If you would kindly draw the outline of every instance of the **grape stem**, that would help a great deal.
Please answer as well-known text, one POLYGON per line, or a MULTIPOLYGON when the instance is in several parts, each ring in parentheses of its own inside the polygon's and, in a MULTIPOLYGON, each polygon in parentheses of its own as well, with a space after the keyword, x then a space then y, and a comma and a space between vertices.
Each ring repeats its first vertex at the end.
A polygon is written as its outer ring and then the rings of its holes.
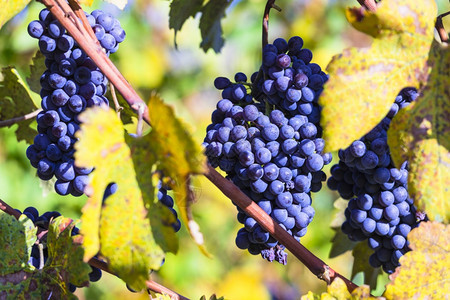
POLYGON ((357 0, 360 5, 365 9, 369 11, 374 12, 377 10, 377 5, 375 1, 376 0, 357 0))
POLYGON ((0 121, 0 127, 3 127, 10 126, 21 121, 28 120, 33 118, 37 116, 42 110, 43 109, 38 109, 34 111, 25 115, 13 118, 6 120, 0 121))
MULTIPOLYGON (((180 300, 189 300, 189 299, 161 285, 151 280, 146 280, 146 288, 156 293, 165 294, 170 295, 171 299, 180 300)), ((113 275, 115 275, 109 268, 107 263, 97 258, 93 257, 88 262, 89 265, 93 266, 113 275)), ((16 217, 14 218, 19 219, 21 215, 18 211, 14 209, 1 199, 0 200, 0 210, 1 210, 10 215, 16 217)), ((39 265, 39 269, 42 269, 44 266, 44 258, 42 244, 38 244, 40 257, 39 265)), ((39 240, 42 238, 41 233, 45 232, 40 226, 38 229, 39 240)))
POLYGON ((344 280, 350 293, 358 286, 348 279, 336 272, 324 262, 312 253, 296 240, 285 230, 277 223, 261 208, 247 196, 236 186, 222 176, 212 167, 209 164, 205 176, 221 190, 223 194, 233 201, 233 203, 240 207, 247 215, 253 218, 272 236, 283 245, 298 259, 315 275, 320 279, 330 284, 334 279, 338 277, 344 280))
POLYGON ((119 104, 115 89, 114 85, 111 83, 109 83, 111 94, 114 104, 117 115, 120 119, 120 113, 123 109, 123 107, 119 104))
POLYGON ((448 43, 449 41, 449 36, 447 32, 444 27, 442 20, 445 16, 450 15, 450 11, 449 11, 438 16, 436 20, 435 27, 438 32, 440 38, 443 43, 448 43))
POLYGON ((262 25, 262 48, 264 48, 264 46, 268 44, 268 37, 269 21, 269 17, 270 9, 274 8, 275 9, 278 11, 282 11, 280 10, 282 9, 275 5, 275 0, 268 0, 265 7, 262 25))
MULTIPOLYGON (((247 214, 251 216, 298 258, 306 266, 310 269, 312 273, 329 283, 338 277, 342 278, 350 291, 354 290, 357 286, 349 280, 330 268, 321 260, 314 255, 284 230, 268 215, 255 203, 250 199, 236 186, 231 182, 223 177, 216 171, 212 167, 208 166, 205 176, 214 184, 228 197, 237 205, 243 209, 247 214)), ((64 0, 38 0, 46 6, 77 42, 82 49, 89 55, 99 68, 115 86, 130 106, 137 112, 141 104, 144 108, 143 120, 150 124, 148 109, 145 103, 102 50, 96 43, 96 39, 91 38, 87 31, 91 28, 85 28, 69 17, 74 13, 64 0)), ((275 0, 268 0, 266 6, 263 22, 263 43, 267 44, 268 16, 271 8, 280 9, 274 5, 275 0)), ((176 296, 175 299, 187 299, 181 296, 176 296)), ((70 4, 75 0, 69 0, 70 4)), ((84 22, 84 18, 80 19, 84 22)))

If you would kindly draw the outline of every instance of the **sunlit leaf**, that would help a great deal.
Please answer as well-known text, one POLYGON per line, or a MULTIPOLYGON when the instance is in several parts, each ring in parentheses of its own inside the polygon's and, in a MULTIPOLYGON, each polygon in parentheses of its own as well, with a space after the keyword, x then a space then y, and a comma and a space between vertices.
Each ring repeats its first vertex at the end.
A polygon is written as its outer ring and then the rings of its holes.
POLYGON ((186 224, 191 235, 200 248, 206 253, 204 246, 203 236, 199 230, 199 226, 193 219, 190 206, 194 201, 194 195, 190 183, 190 176, 194 174, 203 174, 205 166, 205 158, 200 147, 188 132, 186 124, 184 124, 176 117, 172 108, 166 104, 156 95, 152 95, 148 103, 149 113, 152 129, 149 135, 149 140, 152 146, 153 154, 157 161, 157 169, 162 171, 164 175, 172 179, 171 184, 174 191, 175 200, 180 211, 181 220, 186 224))
MULTIPOLYGON (((437 11, 435 1, 431 0, 405 1, 394 0, 380 2, 376 13, 366 12, 367 16, 361 19, 349 18, 350 22, 354 22, 356 28, 376 37, 369 48, 350 48, 333 58, 327 68, 330 77, 319 100, 322 107, 321 124, 324 129, 324 138, 326 142, 326 151, 333 151, 342 148, 347 148, 350 143, 367 133, 387 114, 397 94, 403 87, 410 86, 418 87, 420 81, 426 74, 424 68, 433 37, 434 23, 437 11), (373 26, 377 28, 377 32, 373 32, 373 26)), ((349 11, 349 17, 353 12, 349 11)))
POLYGON ((113 110, 103 107, 96 107, 87 110, 78 117, 82 123, 80 130, 77 134, 79 141, 75 144, 76 150, 75 156, 77 165, 86 167, 95 166, 94 172, 90 174, 91 181, 86 191, 89 196, 88 202, 83 209, 82 224, 83 222, 82 232, 84 236, 85 260, 89 259, 100 251, 108 261, 111 270, 135 289, 142 289, 151 269, 158 269, 164 256, 163 252, 154 240, 142 194, 137 180, 129 147, 125 142, 123 125, 113 110), (117 191, 103 201, 103 196, 105 189, 109 183, 117 183, 118 187, 117 191))
MULTIPOLYGON (((37 110, 36 106, 33 102, 30 93, 31 93, 17 71, 13 67, 2 68, 3 81, 0 82, 0 122, 14 118, 23 116, 37 110)), ((35 129, 30 128, 30 125, 34 119, 28 119, 17 122, 18 126, 16 133, 17 140, 20 141, 25 140, 26 142, 31 144, 37 133, 35 129)))
POLYGON ((408 191, 418 209, 426 212, 429 218, 433 220, 450 222, 450 106, 450 48, 442 46, 434 42, 428 60, 431 70, 427 83, 417 100, 397 114, 391 123, 388 133, 388 142, 394 162, 398 166, 407 159, 409 164, 408 191))
POLYGON ((357 244, 353 249, 352 254, 354 258, 351 278, 355 278, 353 277, 360 272, 363 272, 364 276, 364 283, 369 285, 372 289, 376 289, 378 275, 382 273, 380 268, 373 268, 369 263, 369 258, 373 251, 374 250, 370 249, 366 241, 362 241, 357 244))
POLYGON ((445 225, 437 222, 422 222, 419 227, 415 228, 408 234, 409 246, 412 250, 404 255, 400 258, 400 266, 393 275, 393 281, 387 285, 384 296, 388 299, 446 299, 450 290, 450 277, 448 271, 450 268, 450 230, 449 225, 445 225))
POLYGON ((9 20, 23 10, 30 1, 31 0, 13 0, 15 1, 10 1, 2 2, 2 6, 0 10, 0 28, 9 20))
POLYGON ((357 288, 351 293, 349 292, 345 283, 341 278, 336 278, 327 288, 327 292, 320 294, 316 294, 310 291, 308 294, 302 296, 301 300, 329 300, 333 299, 340 300, 355 299, 353 300, 366 299, 384 299, 380 297, 374 297, 370 295, 370 289, 368 286, 364 285, 357 288))
POLYGON ((36 234, 37 230, 32 221, 24 216, 23 216, 18 220, 0 210, 0 245, 2 245, 0 252, 0 275, 5 275, 16 272, 25 268, 30 257, 32 244, 36 241, 36 234))
POLYGON ((199 25, 201 33, 202 39, 200 46, 205 52, 211 48, 218 54, 224 43, 222 35, 221 19, 225 17, 225 11, 231 2, 232 1, 226 0, 210 0, 202 9, 202 14, 199 25))

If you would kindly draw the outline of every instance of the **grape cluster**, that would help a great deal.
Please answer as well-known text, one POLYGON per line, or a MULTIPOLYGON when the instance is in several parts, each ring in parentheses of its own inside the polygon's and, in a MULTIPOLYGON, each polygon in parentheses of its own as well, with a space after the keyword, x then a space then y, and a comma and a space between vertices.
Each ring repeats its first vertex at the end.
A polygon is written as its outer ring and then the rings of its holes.
MULTIPOLYGON (((88 107, 102 105, 109 105, 109 101, 105 96, 108 80, 94 63, 77 44, 64 28, 46 8, 39 13, 39 20, 31 21, 28 27, 28 33, 33 37, 39 40, 39 48, 46 58, 45 63, 47 69, 40 78, 41 89, 40 94, 43 111, 37 115, 37 125, 38 135, 34 138, 34 143, 27 148, 26 154, 32 166, 36 168, 38 177, 44 180, 49 180, 56 175, 55 189, 58 194, 64 195, 71 194, 75 196, 82 196, 91 168, 80 168, 74 165, 74 143, 76 142, 75 133, 79 128, 79 121, 77 116, 88 107)), ((118 21, 109 14, 96 10, 86 16, 100 43, 109 54, 116 51, 119 43, 124 40, 125 34, 118 21)))
POLYGON ((399 169, 395 168, 392 160, 387 142, 387 131, 392 118, 397 114, 398 110, 406 106, 418 96, 417 90, 412 88, 405 88, 400 92, 386 117, 373 129, 359 140, 353 142, 347 149, 339 151, 339 163, 331 167, 331 176, 328 180, 328 185, 330 189, 338 191, 342 198, 349 199, 348 206, 345 211, 346 220, 342 225, 342 230, 351 240, 360 241, 367 239, 369 247, 375 251, 370 257, 369 263, 374 267, 382 267, 386 273, 392 273, 399 264, 399 258, 409 250, 408 246, 407 235, 412 229, 418 226, 417 218, 424 218, 417 211, 407 190, 408 163, 404 162, 399 169))
POLYGON ((174 203, 174 201, 172 197, 166 192, 171 188, 163 184, 162 181, 159 181, 158 184, 157 189, 158 187, 157 197, 158 201, 168 208, 170 208, 169 209, 176 219, 176 221, 169 225, 175 230, 173 231, 178 232, 181 228, 181 223, 179 219, 178 220, 178 215, 174 208, 173 209, 174 203))
MULTIPOLYGON (((28 262, 29 264, 37 269, 42 269, 44 266, 48 258, 48 250, 46 242, 46 235, 44 235, 43 239, 40 240, 32 246, 31 256, 28 262)), ((40 216, 37 209, 33 207, 27 207, 23 212, 35 225, 44 230, 48 229, 50 221, 62 215, 59 212, 55 211, 46 212, 40 216)), ((89 281, 94 282, 99 281, 102 275, 102 271, 98 268, 90 266, 92 270, 89 274, 89 281)), ((79 230, 76 226, 72 230, 71 235, 74 236, 79 234, 79 230)), ((72 293, 76 290, 76 286, 70 283, 69 285, 69 289, 72 293)), ((18 209, 17 212, 22 213, 18 209)))
MULTIPOLYGON (((215 87, 222 91, 222 99, 217 104, 217 108, 212 114, 212 124, 208 125, 203 145, 210 164, 214 167, 218 167, 227 173, 227 177, 298 241, 306 234, 308 224, 312 221, 315 212, 311 204, 311 192, 319 191, 327 177, 321 169, 332 160, 331 153, 323 153, 324 145, 319 124, 320 111, 317 102, 317 98, 327 77, 316 64, 311 64, 311 50, 302 49, 303 43, 300 37, 293 37, 287 42, 283 39, 278 39, 263 48, 263 67, 251 76, 251 83, 247 83, 247 76, 240 72, 235 74, 235 83, 224 77, 218 77, 214 82, 215 87), (267 89, 269 82, 273 87, 267 89), (251 87, 248 92, 245 86, 251 87), (318 76, 322 79, 312 79, 318 76)), ((236 245, 241 249, 247 249, 252 255, 260 254, 269 261, 275 260, 286 265, 285 248, 256 222, 238 207, 237 220, 245 226, 237 232, 236 245)))

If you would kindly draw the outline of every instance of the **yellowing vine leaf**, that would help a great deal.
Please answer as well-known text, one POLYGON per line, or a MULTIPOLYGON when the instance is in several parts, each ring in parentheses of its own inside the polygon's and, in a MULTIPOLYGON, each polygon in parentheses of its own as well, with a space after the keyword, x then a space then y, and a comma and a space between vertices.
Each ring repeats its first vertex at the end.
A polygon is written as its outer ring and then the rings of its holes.
MULTIPOLYGON (((37 108, 32 99, 31 92, 21 78, 17 70, 11 67, 3 68, 0 75, 3 79, 0 83, 0 121, 8 120, 17 117, 23 116, 36 110, 37 108)), ((38 131, 29 127, 33 120, 34 119, 29 119, 18 122, 18 127, 16 131, 16 136, 18 141, 24 140, 28 143, 31 144, 38 131)))
POLYGON ((422 222, 419 227, 415 228, 408 234, 409 246, 412 250, 400 258, 401 265, 393 275, 394 279, 387 286, 384 295, 388 300, 393 299, 448 299, 450 288, 450 278, 449 274, 450 266, 450 230, 449 225, 445 225, 437 222, 422 222))
POLYGON ((437 12, 435 0, 404 1, 400 0, 381 1, 375 13, 367 12, 363 19, 356 18, 354 9, 348 11, 349 20, 355 28, 376 37, 369 48, 350 48, 333 58, 327 68, 330 77, 319 100, 322 107, 321 124, 324 129, 324 138, 326 142, 326 151, 332 151, 347 147, 350 143, 367 133, 387 114, 397 94, 404 86, 417 86, 421 78, 433 37, 434 22, 437 12))
POLYGON ((374 297, 370 295, 370 287, 365 285, 361 286, 357 288, 351 293, 349 292, 345 283, 341 278, 336 278, 327 288, 327 292, 320 294, 315 294, 311 291, 301 297, 301 300, 330 300, 334 299, 339 300, 355 299, 353 300, 366 299, 383 299, 378 297, 374 297))
POLYGON ((12 18, 26 7, 26 5, 31 1, 29 0, 17 0, 11 1, 13 0, 9 1, 3 2, 0 10, 0 28, 9 20, 12 18))
POLYGON ((156 95, 152 95, 148 103, 149 113, 152 129, 149 135, 149 140, 152 146, 151 150, 157 161, 157 169, 162 171, 164 175, 172 179, 171 184, 174 191, 175 200, 180 211, 181 218, 188 228, 191 235, 202 251, 207 254, 204 244, 203 237, 198 225, 193 219, 190 207, 193 202, 195 197, 190 184, 190 176, 194 174, 203 174, 205 166, 205 157, 202 152, 201 148, 187 131, 187 126, 180 121, 176 116, 172 108, 166 104, 156 95))
POLYGON ((80 131, 76 133, 79 140, 75 145, 76 150, 75 157, 77 165, 85 167, 94 166, 95 170, 90 176, 90 183, 86 191, 89 196, 88 202, 84 205, 82 218, 85 252, 84 258, 85 262, 99 251, 108 260, 111 270, 135 289, 142 289, 148 277, 150 269, 158 269, 164 256, 163 251, 155 242, 147 215, 147 211, 139 185, 136 179, 136 174, 130 154, 130 150, 124 139, 124 129, 122 124, 114 111, 105 107, 96 107, 87 110, 79 116, 81 122, 80 131), (103 201, 103 197, 105 189, 109 183, 117 183, 118 187, 117 191, 103 201))
POLYGON ((418 209, 426 212, 429 218, 433 220, 450 222, 450 106, 450 48, 441 46, 434 41, 429 57, 428 64, 432 68, 427 83, 417 100, 397 114, 391 123, 388 133, 388 142, 390 146, 392 158, 397 166, 406 160, 409 162, 408 191, 418 209))

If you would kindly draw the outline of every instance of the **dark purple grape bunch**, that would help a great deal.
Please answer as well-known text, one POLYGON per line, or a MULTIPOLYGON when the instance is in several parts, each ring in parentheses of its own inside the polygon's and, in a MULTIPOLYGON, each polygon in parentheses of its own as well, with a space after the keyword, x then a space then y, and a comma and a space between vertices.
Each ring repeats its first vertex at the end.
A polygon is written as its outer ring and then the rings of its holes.
POLYGON ((318 99, 323 89, 323 85, 328 79, 328 75, 324 72, 318 64, 311 62, 313 56, 311 50, 303 47, 303 41, 299 36, 294 36, 287 41, 281 38, 276 39, 272 44, 268 44, 263 48, 262 65, 264 76, 260 76, 255 84, 261 92, 255 93, 255 99, 266 101, 271 104, 286 112, 287 117, 294 116, 298 114, 303 115, 308 117, 309 122, 319 125, 320 113, 320 108, 318 104, 318 99))
MULTIPOLYGON (((46 240, 46 234, 43 237, 34 244, 33 244, 30 257, 28 264, 39 270, 43 269, 48 259, 48 250, 46 240)), ((48 230, 51 219, 52 220, 62 215, 58 211, 50 211, 40 215, 37 209, 33 207, 27 207, 23 212, 37 227, 43 230, 48 230)), ((91 266, 91 271, 89 274, 89 281, 94 282, 99 281, 102 275, 102 271, 95 267, 91 266)), ((71 232, 71 236, 79 235, 79 228, 74 227, 71 232)), ((70 283, 69 286, 69 291, 73 293, 76 289, 76 286, 70 283)), ((18 209, 17 212, 22 213, 18 209)))
MULTIPOLYGON (((80 168, 74 165, 74 143, 76 142, 75 133, 79 128, 78 115, 88 107, 103 105, 109 105, 108 99, 104 96, 107 90, 107 78, 71 37, 47 9, 43 9, 39 15, 39 20, 32 21, 27 28, 30 36, 39 39, 39 48, 46 58, 45 63, 47 69, 40 78, 40 83, 42 88, 40 92, 42 110, 37 117, 37 129, 39 134, 35 138, 33 144, 28 147, 26 154, 32 166, 36 168, 38 177, 43 180, 49 180, 56 175, 55 189, 58 194, 78 196, 82 195, 92 168, 80 168)), ((118 21, 110 15, 99 10, 95 10, 92 14, 86 14, 88 20, 100 42, 107 52, 116 52, 119 43, 123 41, 125 34, 118 21)))
MULTIPOLYGON (((311 205, 311 193, 319 191, 327 177, 322 170, 323 166, 330 163, 332 158, 330 153, 324 153, 324 141, 321 137, 321 130, 319 125, 320 109, 316 118, 312 116, 312 109, 320 92, 318 88, 315 93, 308 85, 308 75, 306 78, 305 95, 311 91, 311 100, 307 106, 311 106, 311 111, 285 108, 280 101, 271 101, 263 91, 265 73, 274 71, 263 58, 263 65, 260 72, 255 72, 251 77, 251 83, 247 83, 247 76, 240 72, 235 75, 235 83, 224 77, 218 77, 214 82, 215 87, 222 91, 222 99, 217 104, 217 108, 212 114, 212 124, 208 125, 203 145, 210 164, 214 167, 218 167, 227 173, 227 177, 298 241, 306 234, 307 228, 316 213, 311 205)), ((275 260, 283 264, 287 262, 287 254, 283 245, 279 243, 252 218, 238 208, 238 221, 245 226, 237 233, 236 244, 240 249, 247 249, 252 255, 260 254, 269 261, 275 260)), ((304 74, 290 66, 290 59, 303 61, 295 63, 295 67, 301 68, 310 75, 318 70, 305 55, 309 50, 302 51, 303 41, 298 37, 294 37, 288 42, 278 38, 273 44, 265 47, 264 53, 284 53, 289 50, 289 62, 277 69, 281 76, 292 73, 293 78, 298 74, 304 74)), ((286 91, 278 91, 277 96, 286 97, 286 91)), ((289 88, 294 89, 292 79, 286 83, 289 88)), ((294 102, 302 104, 301 97, 294 102)))
POLYGON ((179 219, 178 220, 178 215, 176 211, 173 207, 174 207, 174 201, 172 197, 167 193, 170 188, 169 186, 163 185, 162 181, 159 181, 158 184, 157 189, 158 187, 157 197, 158 201, 168 208, 174 216, 176 220, 175 222, 170 224, 170 226, 175 230, 173 231, 178 232, 181 228, 181 223, 179 219))
POLYGON ((362 241, 368 239, 369 247, 375 251, 371 256, 369 262, 374 267, 382 267, 385 272, 391 274, 399 264, 399 258, 409 250, 408 246, 407 235, 424 217, 417 210, 408 194, 407 185, 408 165, 405 161, 399 169, 394 166, 387 142, 387 133, 391 120, 401 108, 405 107, 417 98, 418 94, 417 90, 413 88, 405 88, 400 92, 386 117, 372 130, 360 139, 352 143, 347 149, 339 151, 339 163, 331 167, 331 176, 328 180, 328 185, 330 189, 338 191, 342 198, 349 199, 348 206, 345 211, 346 220, 342 225, 342 230, 352 241, 362 241))

